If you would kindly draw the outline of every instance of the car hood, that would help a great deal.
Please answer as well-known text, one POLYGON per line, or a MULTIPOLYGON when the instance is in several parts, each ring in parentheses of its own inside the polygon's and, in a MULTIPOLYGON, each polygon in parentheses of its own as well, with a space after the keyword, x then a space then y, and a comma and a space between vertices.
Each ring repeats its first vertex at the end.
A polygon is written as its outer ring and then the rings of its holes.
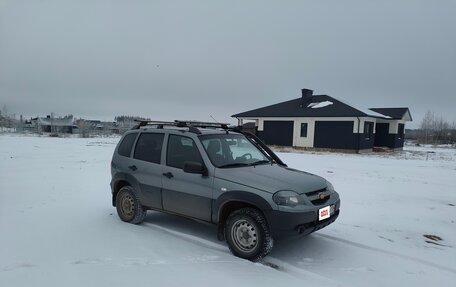
POLYGON ((301 194, 326 188, 326 180, 319 176, 305 172, 289 168, 280 166, 276 164, 263 164, 263 165, 229 168, 217 168, 215 172, 215 177, 242 185, 262 190, 270 193, 274 193, 280 190, 291 190, 301 194))

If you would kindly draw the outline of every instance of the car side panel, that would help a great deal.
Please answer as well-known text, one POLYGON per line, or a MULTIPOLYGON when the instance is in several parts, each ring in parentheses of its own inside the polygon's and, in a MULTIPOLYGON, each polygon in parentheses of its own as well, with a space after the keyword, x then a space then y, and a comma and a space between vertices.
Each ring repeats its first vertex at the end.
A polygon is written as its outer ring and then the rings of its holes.
POLYGON ((132 162, 137 168, 135 171, 130 171, 131 175, 135 177, 139 183, 140 187, 140 193, 141 201, 144 206, 161 209, 163 208, 162 201, 162 165, 148 162, 140 160, 133 159, 132 162))
POLYGON ((199 174, 194 174, 186 173, 180 169, 165 166, 162 170, 166 173, 170 172, 174 176, 171 178, 163 177, 163 186, 164 188, 162 193, 163 199, 163 207, 165 210, 207 221, 211 220, 212 185, 212 176, 203 176, 199 174))

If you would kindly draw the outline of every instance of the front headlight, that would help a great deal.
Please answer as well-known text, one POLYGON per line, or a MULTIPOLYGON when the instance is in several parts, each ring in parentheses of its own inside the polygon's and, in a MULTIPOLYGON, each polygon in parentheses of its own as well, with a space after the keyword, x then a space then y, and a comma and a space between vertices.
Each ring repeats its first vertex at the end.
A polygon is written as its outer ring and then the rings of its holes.
POLYGON ((333 185, 328 181, 326 181, 327 186, 327 190, 331 193, 333 193, 335 190, 333 185))
POLYGON ((297 193, 293 191, 289 190, 282 190, 284 191, 279 191, 274 194, 273 197, 273 201, 277 204, 283 206, 288 206, 293 207, 303 202, 301 196, 297 193))

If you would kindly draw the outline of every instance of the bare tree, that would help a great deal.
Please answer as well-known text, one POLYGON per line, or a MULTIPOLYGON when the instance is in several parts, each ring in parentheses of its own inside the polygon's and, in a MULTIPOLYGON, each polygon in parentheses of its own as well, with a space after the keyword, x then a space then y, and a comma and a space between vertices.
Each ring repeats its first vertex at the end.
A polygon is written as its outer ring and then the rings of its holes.
POLYGON ((432 136, 432 132, 434 128, 433 125, 434 125, 435 117, 434 113, 431 110, 427 110, 427 111, 421 122, 420 128, 422 132, 421 136, 419 136, 419 141, 425 144, 429 143, 428 142, 429 137, 432 136))
POLYGON ((77 126, 79 130, 80 136, 80 137, 85 138, 89 137, 89 133, 88 128, 89 130, 88 123, 83 119, 79 119, 77 122, 77 126))
POLYGON ((8 117, 8 109, 5 103, 2 108, 2 114, 5 118, 8 117))
POLYGON ((428 110, 425 115, 421 123, 420 128, 420 132, 418 138, 418 142, 426 144, 446 144, 451 143, 455 141, 454 136, 455 133, 454 122, 452 127, 447 120, 440 116, 436 116, 431 110, 428 110))

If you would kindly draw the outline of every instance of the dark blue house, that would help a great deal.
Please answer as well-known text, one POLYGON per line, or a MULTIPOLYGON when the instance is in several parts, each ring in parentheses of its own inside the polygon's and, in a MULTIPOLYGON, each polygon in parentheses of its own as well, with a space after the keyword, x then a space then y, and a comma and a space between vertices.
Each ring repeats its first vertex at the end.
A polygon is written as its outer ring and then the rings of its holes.
POLYGON ((409 108, 378 108, 362 109, 354 107, 327 95, 313 95, 313 90, 302 89, 302 96, 298 98, 236 114, 232 116, 238 119, 238 124, 242 125, 247 122, 254 122, 257 135, 267 144, 273 145, 313 148, 351 150, 357 152, 370 150, 374 147, 384 147, 392 149, 402 149, 404 142, 405 123, 412 120, 409 108))

